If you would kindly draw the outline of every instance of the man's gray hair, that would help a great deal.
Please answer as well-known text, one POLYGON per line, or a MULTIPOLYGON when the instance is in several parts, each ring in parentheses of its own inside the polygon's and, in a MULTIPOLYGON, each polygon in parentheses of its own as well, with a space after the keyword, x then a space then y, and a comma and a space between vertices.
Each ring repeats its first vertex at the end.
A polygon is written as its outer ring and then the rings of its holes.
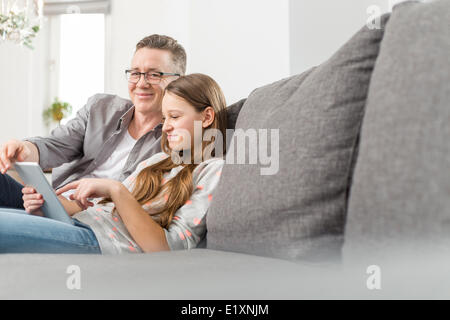
POLYGON ((163 35, 153 34, 142 39, 136 46, 136 51, 142 48, 158 49, 165 50, 169 51, 172 56, 172 61, 175 68, 175 72, 184 75, 186 72, 186 53, 184 48, 174 39, 168 36, 163 35))

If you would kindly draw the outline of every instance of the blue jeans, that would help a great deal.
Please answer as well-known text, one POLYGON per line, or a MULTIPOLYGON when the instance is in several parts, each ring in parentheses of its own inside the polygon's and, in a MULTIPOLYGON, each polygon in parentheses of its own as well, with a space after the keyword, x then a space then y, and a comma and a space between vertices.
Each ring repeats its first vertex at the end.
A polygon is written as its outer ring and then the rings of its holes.
POLYGON ((8 175, 0 173, 0 207, 6 207, 11 208, 24 209, 23 205, 22 192, 23 185, 22 185, 8 175))
POLYGON ((24 210, 4 209, 0 209, 0 253, 56 253, 79 254, 84 254, 88 253, 97 254, 101 253, 100 247, 96 237, 92 230, 86 225, 74 219, 75 225, 71 225, 51 219, 27 214, 24 210))

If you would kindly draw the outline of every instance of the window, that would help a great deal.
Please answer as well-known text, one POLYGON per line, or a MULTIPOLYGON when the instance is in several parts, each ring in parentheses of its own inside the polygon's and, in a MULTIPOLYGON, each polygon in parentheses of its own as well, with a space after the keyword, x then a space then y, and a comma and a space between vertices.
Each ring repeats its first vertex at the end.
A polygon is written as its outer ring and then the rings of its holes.
MULTIPOLYGON (((77 111, 85 105, 88 98, 95 94, 104 92, 105 38, 105 14, 64 14, 60 16, 59 53, 59 63, 58 86, 57 95, 61 101, 69 102, 73 108, 71 119, 75 115, 77 111)), ((66 119, 61 122, 65 123, 69 120, 66 119)))

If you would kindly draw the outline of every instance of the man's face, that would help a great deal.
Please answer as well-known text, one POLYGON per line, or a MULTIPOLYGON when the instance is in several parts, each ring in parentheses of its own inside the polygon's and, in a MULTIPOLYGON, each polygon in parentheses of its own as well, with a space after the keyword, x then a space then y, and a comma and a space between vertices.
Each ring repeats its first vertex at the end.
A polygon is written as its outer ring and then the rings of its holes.
MULTIPOLYGON (((134 104, 137 112, 147 113, 152 112, 161 113, 161 104, 164 90, 167 85, 177 77, 164 76, 159 84, 148 84, 143 75, 142 75, 138 83, 134 83, 128 82, 128 89, 130 98, 134 104)), ((142 48, 137 50, 133 57, 130 69, 135 71, 142 72, 156 71, 157 72, 175 72, 173 64, 171 60, 171 53, 165 50, 157 49, 142 48)))

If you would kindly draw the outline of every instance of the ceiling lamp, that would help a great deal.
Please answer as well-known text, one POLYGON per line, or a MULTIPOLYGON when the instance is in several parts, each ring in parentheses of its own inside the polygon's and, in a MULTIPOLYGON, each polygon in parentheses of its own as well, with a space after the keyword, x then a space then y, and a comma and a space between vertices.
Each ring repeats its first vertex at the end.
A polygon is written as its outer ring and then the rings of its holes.
POLYGON ((43 15, 43 0, 0 0, 0 42, 7 41, 13 42, 27 47, 33 50, 32 43, 33 39, 39 31, 41 27, 43 15))

